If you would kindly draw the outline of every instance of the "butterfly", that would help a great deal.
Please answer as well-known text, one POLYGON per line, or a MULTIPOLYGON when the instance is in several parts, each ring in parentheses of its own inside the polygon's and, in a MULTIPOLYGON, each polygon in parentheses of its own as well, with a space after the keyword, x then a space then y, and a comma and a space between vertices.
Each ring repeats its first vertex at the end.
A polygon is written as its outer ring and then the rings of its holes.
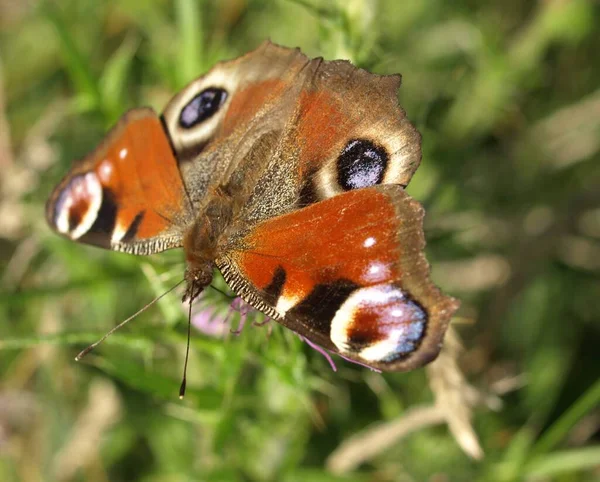
POLYGON ((266 42, 253 51, 234 60, 221 62, 173 97, 160 116, 147 107, 128 111, 93 152, 75 164, 51 194, 46 207, 46 217, 52 229, 72 240, 122 252, 145 256, 173 248, 185 249, 186 298, 193 301, 211 282, 215 268, 219 270, 233 291, 247 303, 313 343, 363 365, 384 371, 403 371, 422 366, 438 356, 446 329, 459 302, 443 293, 429 280, 429 266, 424 256, 423 207, 404 191, 421 160, 420 136, 397 103, 400 75, 376 76, 343 60, 310 59, 299 51, 266 42))

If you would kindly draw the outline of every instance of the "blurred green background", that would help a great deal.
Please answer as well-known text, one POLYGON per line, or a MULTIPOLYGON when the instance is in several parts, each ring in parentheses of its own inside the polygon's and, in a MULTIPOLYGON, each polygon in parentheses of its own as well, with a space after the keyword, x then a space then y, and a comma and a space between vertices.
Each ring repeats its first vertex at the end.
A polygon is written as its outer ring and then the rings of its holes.
MULTIPOLYGON (((203 0, 64 0, 53 2, 0 0, 0 481, 8 481, 494 481, 600 481, 600 12, 599 2, 590 0, 501 1, 383 0, 203 0), (105 131, 126 109, 148 104, 160 111, 172 94, 221 59, 237 57, 267 39, 328 59, 345 58, 376 73, 403 73, 400 102, 423 135, 423 162, 408 190, 426 206, 427 252, 437 284, 463 302, 453 325, 463 349, 450 337, 440 363, 408 374, 378 374, 339 360, 336 374, 324 358, 282 327, 248 327, 240 336, 193 333, 187 397, 176 399, 185 351, 186 316, 176 294, 168 296, 78 364, 74 354, 182 277, 183 263, 180 251, 143 259, 78 245, 53 235, 44 222, 43 205, 51 189, 72 162, 94 147, 105 131)), ((223 315, 230 301, 211 289, 205 307, 223 315)))

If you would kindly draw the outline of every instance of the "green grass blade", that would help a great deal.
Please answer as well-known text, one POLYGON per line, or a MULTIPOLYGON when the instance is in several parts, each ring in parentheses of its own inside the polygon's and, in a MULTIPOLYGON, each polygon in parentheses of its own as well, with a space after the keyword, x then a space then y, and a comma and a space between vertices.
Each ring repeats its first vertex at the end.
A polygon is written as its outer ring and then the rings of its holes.
MULTIPOLYGON (((130 362, 125 360, 114 360, 101 357, 95 357, 91 359, 91 364, 108 374, 134 388, 152 395, 174 400, 178 399, 180 379, 173 379, 162 376, 151 370, 146 370, 143 364, 130 362)), ((186 392, 186 398, 193 398, 198 400, 197 408, 204 410, 215 410, 220 407, 222 396, 212 389, 206 388, 196 388, 192 386, 188 386, 186 392)))
MULTIPOLYGON (((29 348, 45 344, 65 346, 74 345, 88 345, 96 341, 102 337, 105 333, 97 333, 84 332, 80 333, 63 333, 25 337, 10 337, 0 340, 0 350, 17 350, 29 348)), ((146 335, 115 334, 110 337, 108 343, 112 345, 117 345, 125 347, 129 349, 147 349, 152 347, 153 341, 146 335)), ((76 353, 72 355, 75 357, 76 353)))
POLYGON ((201 17, 202 6, 203 2, 198 0, 176 0, 175 7, 177 28, 179 35, 179 60, 177 64, 178 74, 178 81, 181 87, 196 77, 201 73, 202 60, 203 31, 201 17))
POLYGON ((535 461, 529 464, 525 472, 527 477, 543 478, 555 476, 561 474, 577 472, 596 468, 600 468, 600 445, 555 452, 549 455, 541 457, 535 461))
POLYGON ((573 426, 587 414, 591 411, 597 408, 600 404, 600 378, 548 429, 544 433, 534 447, 532 453, 534 455, 540 455, 549 452, 561 442, 567 435, 573 426))
POLYGON ((70 78, 80 98, 80 106, 92 110, 97 109, 101 109, 103 102, 102 95, 96 78, 93 74, 87 57, 80 50, 58 8, 48 2, 43 5, 42 10, 47 18, 53 26, 59 38, 61 53, 70 78))
MULTIPOLYGON (((174 293, 170 293, 157 303, 163 316, 167 326, 172 326, 184 319, 185 310, 179 297, 174 293)), ((141 266, 143 272, 150 284, 155 297, 159 297, 165 293, 175 285, 180 280, 165 282, 163 278, 150 263, 144 263, 141 266)))
POLYGON ((124 94, 127 81, 127 76, 140 42, 138 38, 133 36, 128 36, 119 47, 106 64, 102 75, 100 79, 100 88, 104 102, 103 109, 108 125, 112 125, 118 118, 126 108, 124 94))

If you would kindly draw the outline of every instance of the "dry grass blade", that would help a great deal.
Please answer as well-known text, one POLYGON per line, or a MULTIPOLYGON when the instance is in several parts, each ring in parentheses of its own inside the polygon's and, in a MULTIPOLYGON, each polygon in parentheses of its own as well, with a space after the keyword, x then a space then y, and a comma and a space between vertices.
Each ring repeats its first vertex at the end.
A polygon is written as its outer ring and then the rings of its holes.
POLYGON ((494 397, 485 397, 467 383, 457 364, 460 345, 456 334, 451 328, 447 334, 444 347, 437 360, 427 367, 430 384, 437 400, 434 405, 417 407, 406 411, 401 418, 388 423, 376 424, 344 441, 328 458, 326 464, 328 470, 336 474, 348 473, 388 449, 411 433, 433 425, 447 423, 451 432, 462 449, 473 459, 482 459, 483 452, 471 423, 471 407, 479 402, 489 406, 499 406, 498 400, 494 397))
POLYGON ((121 411, 121 405, 116 390, 112 384, 102 381, 96 381, 90 387, 88 404, 81 414, 68 440, 55 457, 53 463, 53 470, 56 480, 71 480, 79 470, 91 463, 98 457, 101 437, 104 433, 118 421, 121 411))
POLYGON ((352 471, 363 463, 370 460, 397 443, 401 439, 411 433, 430 426, 441 424, 446 420, 444 410, 434 405, 417 407, 407 410, 401 418, 387 423, 375 424, 359 434, 355 434, 343 442, 327 459, 326 466, 329 471, 335 474, 342 474, 352 471))
POLYGON ((478 460, 482 458, 484 454, 471 423, 473 394, 474 390, 467 382, 457 363, 458 356, 461 348, 456 333, 450 328, 446 336, 444 348, 437 360, 426 368, 429 378, 430 386, 436 397, 436 407, 442 410, 445 419, 452 434, 465 453, 471 457, 478 460))

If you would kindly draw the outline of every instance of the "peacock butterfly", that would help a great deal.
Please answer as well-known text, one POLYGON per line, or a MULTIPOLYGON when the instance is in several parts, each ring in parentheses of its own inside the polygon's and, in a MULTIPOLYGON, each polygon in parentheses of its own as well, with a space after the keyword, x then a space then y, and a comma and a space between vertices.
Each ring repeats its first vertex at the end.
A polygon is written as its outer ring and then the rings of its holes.
POLYGON ((420 136, 397 103, 400 75, 377 76, 341 60, 309 59, 297 49, 289 49, 265 42, 258 49, 237 59, 221 63, 177 93, 160 116, 147 107, 128 111, 91 154, 74 165, 49 198, 46 211, 50 227, 72 240, 142 256, 183 246, 186 260, 186 299, 195 299, 210 282, 217 267, 233 290, 246 302, 313 343, 377 370, 398 371, 414 369, 436 358, 450 319, 459 303, 441 292, 429 279, 429 267, 424 255, 423 208, 404 191, 421 160, 420 136))

